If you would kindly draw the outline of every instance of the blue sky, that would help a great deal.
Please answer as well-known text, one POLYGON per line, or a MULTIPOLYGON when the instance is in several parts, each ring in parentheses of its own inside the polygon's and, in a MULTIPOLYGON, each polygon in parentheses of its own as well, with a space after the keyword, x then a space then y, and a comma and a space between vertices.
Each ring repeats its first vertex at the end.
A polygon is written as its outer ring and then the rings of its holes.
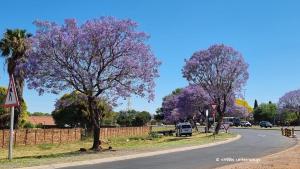
MULTIPOLYGON (((36 28, 31 24, 36 19, 53 21, 61 23, 67 18, 76 18, 79 22, 103 16, 114 16, 118 18, 129 18, 139 23, 139 29, 152 36, 148 42, 155 54, 162 62, 160 70, 160 78, 156 80, 157 84, 156 91, 156 99, 149 104, 147 100, 134 97, 131 100, 133 109, 153 111, 161 105, 162 97, 170 93, 173 89, 187 85, 187 81, 182 77, 181 70, 184 64, 184 59, 189 58, 195 51, 207 48, 214 43, 223 43, 233 47, 244 55, 246 62, 250 65, 249 69, 250 77, 246 87, 246 99, 252 106, 255 98, 259 103, 268 101, 277 102, 279 97, 288 91, 300 88, 300 19, 300 3, 296 1, 254 0, 243 1, 237 0, 210 0, 204 1, 194 0, 150 0, 146 1, 136 0, 80 0, 74 0, 22 1, 1 1, 0 33, 4 32, 6 28, 22 28, 34 33, 36 28)), ((61 96, 48 94, 40 96, 33 90, 25 89, 25 98, 30 112, 40 111, 45 112, 52 112, 55 100, 61 96)), ((0 86, 8 86, 8 80, 4 65, 4 60, 0 58, 0 86)), ((117 108, 117 110, 124 108, 126 104, 117 108)))

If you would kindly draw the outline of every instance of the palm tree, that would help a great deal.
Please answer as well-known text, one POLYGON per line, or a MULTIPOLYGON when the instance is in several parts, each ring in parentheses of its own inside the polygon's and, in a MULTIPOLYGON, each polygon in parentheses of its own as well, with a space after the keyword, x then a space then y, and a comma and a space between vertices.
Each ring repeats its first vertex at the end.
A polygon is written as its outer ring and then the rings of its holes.
MULTIPOLYGON (((0 51, 2 55, 2 57, 4 57, 6 61, 8 74, 14 76, 16 89, 17 90, 18 98, 21 104, 25 103, 24 102, 23 96, 24 78, 24 73, 20 70, 16 71, 17 66, 20 61, 25 58, 25 53, 28 47, 27 43, 26 42, 26 38, 28 38, 32 35, 28 33, 27 34, 26 30, 18 29, 7 29, 3 36, 3 37, 0 41, 0 51)), ((22 110, 21 109, 22 105, 21 107, 17 109, 15 113, 16 113, 15 119, 16 123, 15 127, 17 127, 18 121, 19 123, 19 118, 22 110)))

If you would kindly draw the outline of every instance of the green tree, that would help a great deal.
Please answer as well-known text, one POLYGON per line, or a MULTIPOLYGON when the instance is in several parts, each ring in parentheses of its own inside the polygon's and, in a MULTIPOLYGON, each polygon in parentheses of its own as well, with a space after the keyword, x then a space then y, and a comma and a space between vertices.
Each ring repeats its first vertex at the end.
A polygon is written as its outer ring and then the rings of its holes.
POLYGON ((154 116, 154 119, 158 122, 162 122, 164 119, 164 115, 162 109, 163 108, 157 108, 156 113, 154 116))
POLYGON ((118 113, 113 111, 107 111, 105 114, 105 115, 101 121, 101 125, 104 126, 114 126, 118 123, 117 122, 118 113))
POLYGON ((268 121, 273 122, 275 117, 277 113, 277 105, 272 103, 267 103, 269 104, 263 103, 259 105, 254 111, 254 120, 257 122, 264 120, 268 121))
MULTIPOLYGON (((0 123, 0 128, 6 128, 9 126, 10 118, 10 110, 9 108, 5 108, 2 106, 5 102, 7 92, 7 88, 3 87, 0 87, 0 123)), ((24 99, 22 103, 21 101, 21 109, 22 111, 20 115, 20 119, 18 121, 17 116, 18 116, 17 114, 18 110, 16 108, 15 111, 14 123, 16 124, 15 126, 19 127, 23 127, 23 126, 26 122, 28 118, 27 107, 25 102, 24 99)))
POLYGON ((284 111, 280 113, 280 119, 281 125, 287 125, 285 124, 293 125, 297 125, 297 120, 298 122, 297 117, 297 115, 295 113, 286 111, 284 111))
MULTIPOLYGON (((86 127, 89 129, 93 128, 92 127, 92 118, 89 111, 88 107, 87 98, 82 94, 76 91, 72 92, 73 93, 63 95, 56 103, 55 106, 55 110, 51 113, 54 119, 56 124, 61 127, 65 127, 65 125, 73 127, 86 127)), ((103 111, 103 115, 104 117, 101 119, 105 119, 105 116, 113 116, 111 114, 112 109, 110 105, 106 102, 103 100, 97 99, 96 103, 96 107, 102 111, 103 111)))
POLYGON ((151 119, 151 117, 150 113, 146 111, 141 111, 143 112, 138 112, 135 117, 133 121, 133 126, 143 126, 147 124, 151 119))
MULTIPOLYGON (((7 109, 2 106, 0 106, 0 129, 2 129, 8 126, 9 124, 9 117, 10 119, 9 109, 7 109)), ((3 105, 5 101, 7 89, 3 87, 0 87, 0 102, 1 102, 0 104, 3 105)))
POLYGON ((254 104, 254 108, 255 110, 258 106, 258 103, 256 99, 255 100, 254 104))
POLYGON ((117 119, 117 123, 122 126, 143 126, 148 122, 151 120, 151 116, 149 112, 145 111, 141 111, 141 112, 134 110, 131 110, 127 111, 120 111, 117 119))
POLYGON ((32 112, 34 113, 29 113, 30 116, 49 116, 52 114, 41 112, 32 112))
POLYGON ((121 126, 131 126, 133 125, 133 121, 135 117, 138 112, 135 110, 131 110, 127 111, 120 111, 118 116, 117 119, 117 123, 121 126))
MULTIPOLYGON (((0 49, 1 55, 5 58, 7 66, 7 70, 9 75, 13 75, 15 80, 15 84, 19 101, 22 103, 25 103, 23 97, 24 77, 24 73, 21 69, 17 69, 18 64, 22 62, 22 61, 25 57, 25 53, 26 51, 29 47, 26 42, 26 39, 32 35, 28 33, 27 34, 26 30, 18 29, 7 29, 3 36, 3 37, 0 41, 0 49)), ((20 113, 25 111, 21 109, 26 105, 21 105, 20 107, 16 108, 15 115, 16 121, 19 123, 15 123, 15 127, 18 127, 22 118, 22 114, 20 113)))

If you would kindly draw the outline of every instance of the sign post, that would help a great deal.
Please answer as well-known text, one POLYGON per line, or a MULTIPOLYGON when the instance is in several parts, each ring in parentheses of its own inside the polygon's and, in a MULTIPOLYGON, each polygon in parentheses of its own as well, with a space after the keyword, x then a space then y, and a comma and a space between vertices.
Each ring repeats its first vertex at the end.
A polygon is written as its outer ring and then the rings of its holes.
POLYGON ((215 139, 216 132, 215 134, 216 125, 215 123, 216 109, 217 105, 214 103, 211 104, 212 108, 212 114, 213 118, 214 130, 213 134, 214 136, 214 141, 215 139))
POLYGON ((14 128, 14 108, 15 106, 19 106, 19 103, 15 86, 13 75, 11 75, 10 78, 9 86, 8 88, 6 97, 4 107, 11 108, 10 128, 9 148, 8 155, 8 159, 11 161, 13 157, 13 144, 14 128))
POLYGON ((212 113, 214 121, 214 126, 215 124, 216 109, 217 105, 214 103, 211 104, 213 111, 212 113))
POLYGON ((207 136, 209 124, 208 125, 209 122, 208 117, 208 113, 209 113, 207 108, 206 113, 206 132, 205 130, 207 136))

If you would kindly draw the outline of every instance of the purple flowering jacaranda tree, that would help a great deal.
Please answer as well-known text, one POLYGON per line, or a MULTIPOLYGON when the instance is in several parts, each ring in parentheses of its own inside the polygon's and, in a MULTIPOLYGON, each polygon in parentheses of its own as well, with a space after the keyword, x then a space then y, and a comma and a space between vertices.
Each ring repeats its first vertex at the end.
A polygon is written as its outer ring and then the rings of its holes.
POLYGON ((300 89, 299 89, 297 90, 296 90, 288 92, 280 98, 278 104, 278 108, 282 111, 292 112, 296 114, 297 119, 297 123, 300 124, 300 89))
POLYGON ((196 128, 197 131, 198 129, 196 123, 196 122, 200 122, 200 120, 204 120, 205 118, 205 109, 210 106, 208 106, 210 103, 210 99, 205 91, 200 86, 194 85, 190 85, 186 87, 185 87, 178 96, 177 108, 180 113, 185 117, 185 120, 190 121, 196 128))
POLYGON ((63 25, 59 25, 55 23, 46 21, 38 21, 34 22, 37 28, 36 34, 30 39, 31 49, 27 54, 29 56, 22 67, 26 69, 28 86, 35 89, 41 94, 44 92, 58 93, 63 91, 72 90, 78 91, 87 97, 88 105, 92 118, 94 140, 92 150, 99 150, 100 138, 100 126, 99 122, 103 112, 96 107, 96 98, 102 98, 113 102, 120 98, 124 98, 134 94, 138 95, 142 97, 147 97, 150 102, 154 97, 154 90, 155 84, 154 80, 158 77, 158 70, 160 63, 156 58, 149 47, 145 42, 149 37, 143 32, 136 31, 137 24, 130 20, 121 20, 111 17, 104 17, 97 19, 89 20, 79 26, 74 19, 67 19, 63 25))
POLYGON ((182 121, 190 121, 193 123, 199 120, 202 116, 204 112, 205 108, 209 103, 209 98, 207 94, 201 87, 193 85, 191 85, 181 89, 176 93, 174 93, 165 97, 162 104, 162 110, 164 114, 164 120, 169 123, 176 123, 182 121))
MULTIPOLYGON (((178 98, 178 94, 180 93, 173 93, 163 98, 162 107, 162 112, 164 115, 164 121, 167 123, 171 123, 175 124, 182 119, 182 114, 179 113, 177 109, 178 98)), ((181 88, 180 91, 181 93, 181 88)))
POLYGON ((229 105, 234 105, 234 97, 239 94, 241 89, 245 85, 249 75, 247 70, 249 65, 244 61, 243 56, 239 52, 232 48, 228 46, 222 45, 214 45, 210 47, 206 50, 202 50, 194 53, 190 59, 185 61, 186 63, 182 71, 184 77, 188 80, 190 84, 197 85, 201 87, 206 91, 212 102, 216 103, 217 107, 217 125, 215 129, 215 133, 218 134, 224 115, 229 105))

